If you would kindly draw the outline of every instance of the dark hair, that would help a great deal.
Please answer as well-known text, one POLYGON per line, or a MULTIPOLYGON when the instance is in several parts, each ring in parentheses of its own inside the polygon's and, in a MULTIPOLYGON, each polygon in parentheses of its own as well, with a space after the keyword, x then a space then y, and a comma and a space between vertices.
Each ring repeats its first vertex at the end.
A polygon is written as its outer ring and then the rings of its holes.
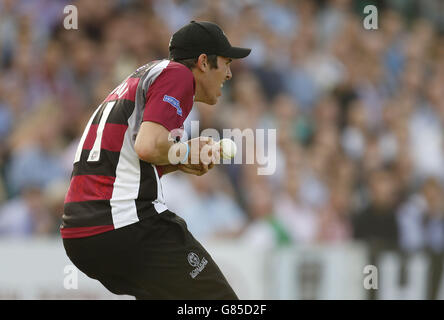
MULTIPOLYGON (((191 69, 195 67, 198 60, 198 58, 182 59, 175 60, 170 57, 170 60, 180 63, 191 69)), ((207 60, 209 65, 211 69, 216 69, 218 68, 217 61, 217 55, 207 55, 207 60)))

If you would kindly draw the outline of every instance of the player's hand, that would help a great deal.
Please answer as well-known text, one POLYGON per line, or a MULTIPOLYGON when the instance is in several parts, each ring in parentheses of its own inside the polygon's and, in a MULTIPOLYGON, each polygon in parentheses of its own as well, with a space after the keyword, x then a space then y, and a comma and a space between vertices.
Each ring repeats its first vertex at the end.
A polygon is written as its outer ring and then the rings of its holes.
POLYGON ((186 163, 188 165, 195 166, 196 169, 200 164, 204 164, 212 167, 214 166, 214 162, 220 158, 220 151, 217 147, 217 144, 213 140, 213 139, 209 137, 202 136, 188 141, 187 142, 190 148, 188 159, 186 163))
POLYGON ((189 174, 193 174, 199 176, 204 174, 213 168, 216 160, 220 158, 219 150, 216 150, 215 146, 216 146, 212 138, 203 136, 187 141, 190 147, 190 152, 188 160, 188 163, 178 165, 179 170, 189 174))
POLYGON ((182 164, 178 164, 178 168, 179 170, 188 174, 192 174, 195 175, 200 176, 208 172, 210 169, 208 165, 201 164, 197 165, 190 165, 182 164))

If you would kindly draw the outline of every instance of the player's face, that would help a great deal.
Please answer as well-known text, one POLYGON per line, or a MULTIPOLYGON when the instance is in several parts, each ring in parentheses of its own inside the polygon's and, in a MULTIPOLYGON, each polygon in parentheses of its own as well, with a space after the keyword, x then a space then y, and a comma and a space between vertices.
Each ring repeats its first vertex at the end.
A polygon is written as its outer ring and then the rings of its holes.
POLYGON ((225 81, 231 79, 232 76, 230 66, 232 59, 218 56, 217 58, 218 68, 214 68, 212 69, 208 67, 208 70, 206 78, 202 85, 204 90, 205 99, 205 103, 212 105, 216 104, 217 100, 222 94, 222 88, 225 81))

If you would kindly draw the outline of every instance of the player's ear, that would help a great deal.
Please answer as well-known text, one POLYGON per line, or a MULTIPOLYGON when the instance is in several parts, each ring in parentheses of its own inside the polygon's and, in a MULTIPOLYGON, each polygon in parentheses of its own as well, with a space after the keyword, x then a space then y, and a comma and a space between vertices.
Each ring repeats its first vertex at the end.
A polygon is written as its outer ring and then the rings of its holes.
POLYGON ((208 66, 208 58, 206 54, 201 54, 198 58, 197 63, 197 67, 200 71, 205 72, 207 70, 208 66))

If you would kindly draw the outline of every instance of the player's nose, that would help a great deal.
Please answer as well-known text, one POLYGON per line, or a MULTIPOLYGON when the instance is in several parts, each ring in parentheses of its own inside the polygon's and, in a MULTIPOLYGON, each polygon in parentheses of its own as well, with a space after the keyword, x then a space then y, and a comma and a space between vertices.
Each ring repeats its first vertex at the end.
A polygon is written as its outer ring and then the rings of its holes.
POLYGON ((226 80, 230 80, 232 77, 231 69, 229 67, 227 70, 226 80))

